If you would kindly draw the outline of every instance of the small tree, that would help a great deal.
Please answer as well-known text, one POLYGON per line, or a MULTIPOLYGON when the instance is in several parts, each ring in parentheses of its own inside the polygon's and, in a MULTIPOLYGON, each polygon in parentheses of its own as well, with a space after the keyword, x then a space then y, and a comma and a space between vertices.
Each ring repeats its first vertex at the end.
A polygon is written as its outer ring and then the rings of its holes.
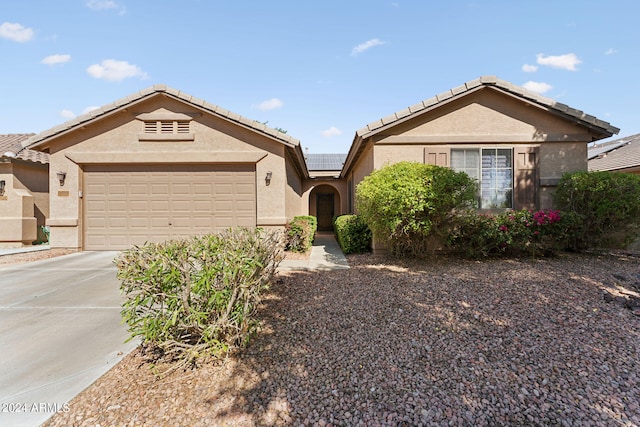
POLYGON ((359 212, 372 231, 375 239, 388 246, 391 251, 397 254, 407 253, 414 256, 439 247, 447 233, 448 221, 456 211, 471 207, 476 197, 477 187, 474 181, 465 173, 442 167, 410 162, 400 162, 375 171, 364 179, 358 186, 356 192, 356 205, 359 212))
POLYGON ((576 218, 575 225, 570 234, 569 248, 576 250, 592 248, 602 246, 621 246, 629 243, 640 235, 640 176, 630 174, 598 171, 596 172, 578 172, 565 174, 561 179, 554 194, 554 200, 556 207, 562 211, 572 213, 576 218))

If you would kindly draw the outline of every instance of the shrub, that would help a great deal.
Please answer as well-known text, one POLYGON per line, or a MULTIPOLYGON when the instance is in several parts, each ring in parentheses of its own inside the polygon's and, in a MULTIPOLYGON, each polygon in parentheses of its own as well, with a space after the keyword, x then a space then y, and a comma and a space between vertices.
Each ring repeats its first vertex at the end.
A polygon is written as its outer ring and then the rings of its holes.
POLYGON ((311 248, 317 228, 317 219, 313 216, 295 216, 286 226, 286 250, 296 252, 306 252, 311 248))
POLYGON ((495 215, 482 214, 469 212, 457 217, 453 228, 447 242, 450 248, 469 257, 476 258, 495 256, 549 255, 554 254, 563 249, 566 245, 567 237, 573 226, 574 217, 554 210, 542 211, 535 212, 526 210, 508 211, 495 215))
POLYGON ((439 246, 448 229, 448 223, 455 211, 471 206, 476 197, 476 184, 469 176, 462 172, 456 172, 448 168, 409 162, 400 162, 375 171, 364 179, 358 186, 356 192, 356 202, 358 211, 367 225, 371 228, 374 238, 387 245, 391 253, 417 255, 439 246))
POLYGON ((371 231, 361 217, 357 215, 343 215, 335 218, 334 223, 334 227, 338 242, 342 250, 345 254, 358 253, 369 251, 371 243, 371 231))
POLYGON ((282 256, 281 234, 257 229, 237 228, 218 234, 154 244, 150 243, 122 252, 115 260, 118 270, 117 276, 121 281, 121 291, 125 297, 121 314, 128 327, 132 338, 141 337, 144 343, 168 358, 194 362, 200 356, 218 357, 246 345, 258 326, 255 311, 262 291, 271 283, 282 256))
POLYGON ((567 242, 568 247, 575 250, 581 250, 590 248, 623 246, 634 240, 640 233, 640 176, 628 174, 598 171, 600 172, 579 172, 566 174, 562 177, 554 194, 554 201, 557 208, 575 214, 576 221, 567 242))

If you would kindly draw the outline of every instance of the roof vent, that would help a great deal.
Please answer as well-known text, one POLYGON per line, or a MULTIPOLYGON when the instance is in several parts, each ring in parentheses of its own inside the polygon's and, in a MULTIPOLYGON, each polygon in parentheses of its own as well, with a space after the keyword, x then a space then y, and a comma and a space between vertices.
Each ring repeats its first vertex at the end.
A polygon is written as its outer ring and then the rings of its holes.
POLYGON ((4 153, 4 156, 11 158, 15 158, 16 157, 16 153, 12 151, 8 151, 4 153))

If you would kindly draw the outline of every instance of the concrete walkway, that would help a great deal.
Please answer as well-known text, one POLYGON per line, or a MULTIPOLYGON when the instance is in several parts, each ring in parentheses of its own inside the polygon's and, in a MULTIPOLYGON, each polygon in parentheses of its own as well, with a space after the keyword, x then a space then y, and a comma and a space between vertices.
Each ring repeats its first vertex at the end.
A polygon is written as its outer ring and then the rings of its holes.
POLYGON ((288 260, 282 261, 278 269, 280 271, 328 271, 346 269, 350 268, 347 260, 335 238, 333 233, 321 232, 317 232, 314 241, 309 260, 288 260))

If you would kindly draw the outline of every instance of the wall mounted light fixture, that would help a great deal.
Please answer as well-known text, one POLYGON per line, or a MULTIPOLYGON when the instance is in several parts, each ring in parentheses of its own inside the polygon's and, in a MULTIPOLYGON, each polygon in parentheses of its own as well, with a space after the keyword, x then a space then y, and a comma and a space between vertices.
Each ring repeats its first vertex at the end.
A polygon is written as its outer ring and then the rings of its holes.
POLYGON ((4 180, 0 180, 0 196, 3 196, 5 192, 6 181, 4 180))
POLYGON ((267 171, 265 179, 265 182, 267 186, 270 185, 270 184, 272 177, 273 174, 272 171, 267 171))
POLYGON ((57 178, 59 182, 60 186, 64 186, 64 184, 66 177, 66 172, 63 172, 61 171, 56 173, 57 178))

